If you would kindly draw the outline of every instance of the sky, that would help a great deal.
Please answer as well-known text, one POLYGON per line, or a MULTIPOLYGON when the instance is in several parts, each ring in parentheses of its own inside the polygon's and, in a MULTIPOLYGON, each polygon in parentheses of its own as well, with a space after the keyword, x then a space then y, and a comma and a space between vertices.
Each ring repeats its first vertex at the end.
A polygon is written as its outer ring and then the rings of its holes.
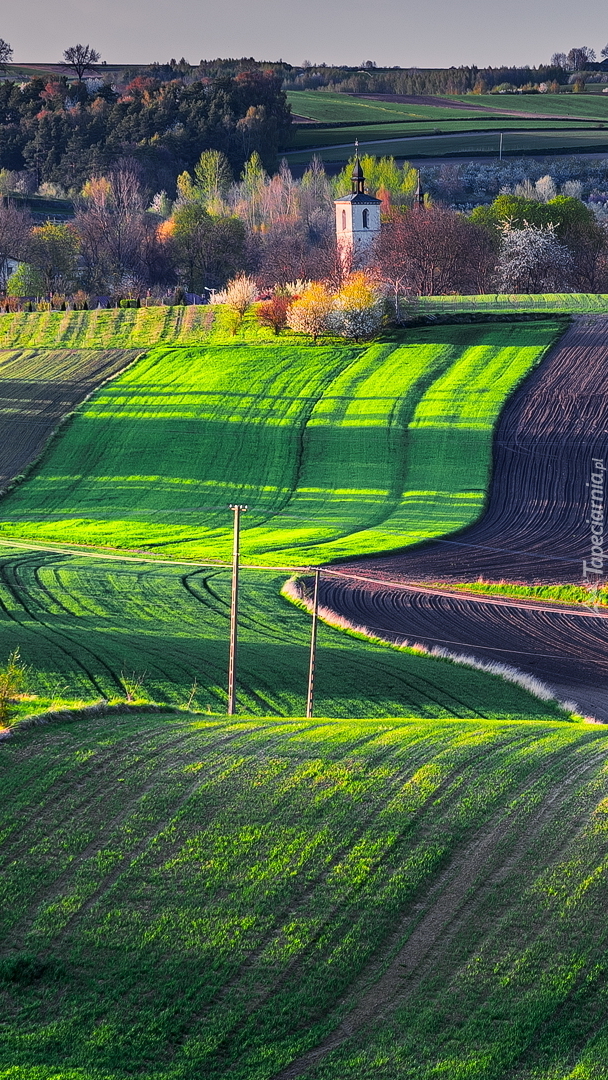
POLYGON ((588 44, 598 52, 608 43, 608 13, 605 2, 589 0, 580 7, 567 0, 328 0, 170 0, 24 0, 7 4, 0 16, 0 37, 12 44, 15 62, 59 62, 64 48, 75 43, 91 44, 108 63, 146 63, 184 57, 191 63, 218 57, 252 56, 259 60, 283 59, 297 66, 305 60, 317 63, 359 65, 369 59, 381 66, 445 67, 472 64, 487 66, 536 64, 548 61, 553 53, 588 44))

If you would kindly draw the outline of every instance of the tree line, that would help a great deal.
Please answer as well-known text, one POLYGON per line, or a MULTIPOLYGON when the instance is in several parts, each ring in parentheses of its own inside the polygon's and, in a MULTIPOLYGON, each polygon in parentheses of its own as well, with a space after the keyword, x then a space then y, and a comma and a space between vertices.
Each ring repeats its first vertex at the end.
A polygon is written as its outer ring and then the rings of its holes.
POLYGON ((213 78, 203 77, 193 80, 181 76, 166 79, 161 72, 137 76, 119 89, 106 79, 85 77, 100 57, 88 47, 76 46, 71 60, 73 80, 67 74, 31 79, 23 85, 7 79, 0 84, 0 169, 29 172, 38 184, 51 181, 68 190, 77 189, 91 176, 109 170, 120 157, 134 158, 150 186, 173 190, 177 174, 193 167, 204 149, 222 150, 233 168, 239 170, 255 150, 267 167, 276 166, 278 149, 287 141, 291 127, 290 109, 282 88, 282 74, 259 68, 213 78))
MULTIPOLYGON (((255 281, 259 295, 268 296, 294 282, 326 282, 334 290, 359 266, 346 266, 335 245, 334 198, 349 191, 352 162, 335 178, 328 177, 319 161, 314 161, 300 180, 293 177, 285 162, 274 175, 267 172, 257 151, 252 154, 236 180, 226 154, 208 149, 201 154, 193 170, 178 175, 174 200, 163 190, 151 197, 138 161, 127 158, 85 182, 76 198, 74 220, 37 223, 8 196, 0 204, 0 289, 9 308, 34 301, 62 305, 133 300, 155 302, 195 293, 206 298, 242 274, 255 281), (21 262, 11 274, 11 259, 21 262)), ((369 267, 389 296, 461 293, 563 291, 608 292, 608 248, 605 221, 573 193, 577 187, 565 182, 560 192, 550 176, 498 195, 493 201, 462 214, 427 196, 421 209, 415 201, 417 170, 388 158, 362 158, 369 190, 381 200, 382 230, 369 267)))

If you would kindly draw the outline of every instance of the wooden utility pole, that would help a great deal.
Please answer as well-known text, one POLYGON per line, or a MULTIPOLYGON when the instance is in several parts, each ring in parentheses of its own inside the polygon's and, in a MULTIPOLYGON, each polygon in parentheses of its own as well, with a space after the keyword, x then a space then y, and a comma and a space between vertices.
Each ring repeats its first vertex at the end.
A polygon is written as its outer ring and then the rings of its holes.
POLYGON ((230 504, 230 508, 234 514, 233 551, 231 603, 230 629, 229 669, 228 680, 228 715, 234 715, 236 704, 236 677, 238 630, 238 595, 239 571, 240 521, 240 514, 248 509, 246 505, 236 504, 230 504))
POLYGON ((307 711, 306 715, 308 719, 313 718, 314 702, 314 686, 316 662, 317 629, 318 619, 319 585, 321 572, 320 568, 315 568, 312 621, 308 687, 307 706, 307 711))

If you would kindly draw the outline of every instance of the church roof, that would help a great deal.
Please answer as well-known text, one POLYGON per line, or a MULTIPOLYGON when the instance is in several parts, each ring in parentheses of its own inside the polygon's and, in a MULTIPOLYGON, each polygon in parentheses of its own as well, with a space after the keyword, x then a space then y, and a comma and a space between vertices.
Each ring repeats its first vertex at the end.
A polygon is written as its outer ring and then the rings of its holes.
POLYGON ((350 203, 359 204, 380 205, 382 201, 366 193, 360 192, 343 196, 335 200, 336 203, 350 203))

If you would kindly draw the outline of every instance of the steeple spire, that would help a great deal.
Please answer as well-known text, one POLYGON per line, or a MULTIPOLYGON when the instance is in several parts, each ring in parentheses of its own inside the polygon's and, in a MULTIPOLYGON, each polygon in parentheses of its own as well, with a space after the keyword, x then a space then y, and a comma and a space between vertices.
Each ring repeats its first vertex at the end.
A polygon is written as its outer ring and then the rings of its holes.
POLYGON ((358 139, 355 139, 355 160, 351 177, 352 194, 365 194, 365 180, 362 168, 359 160, 358 139))

